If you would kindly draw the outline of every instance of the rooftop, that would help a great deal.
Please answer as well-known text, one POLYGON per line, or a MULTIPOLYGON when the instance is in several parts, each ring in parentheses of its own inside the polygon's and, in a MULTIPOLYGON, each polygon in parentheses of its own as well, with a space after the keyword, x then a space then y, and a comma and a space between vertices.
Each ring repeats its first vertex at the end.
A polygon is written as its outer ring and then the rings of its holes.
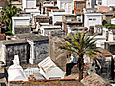
POLYGON ((21 16, 17 17, 12 17, 12 19, 30 19, 30 17, 26 17, 21 16))
POLYGON ((104 6, 99 6, 97 10, 97 12, 109 12, 110 11, 110 7, 104 6))
POLYGON ((54 36, 60 36, 65 35, 64 31, 60 31, 62 30, 58 31, 51 31, 51 35, 54 36))
POLYGON ((27 39, 33 41, 39 41, 48 40, 50 39, 46 36, 42 36, 37 34, 27 33, 25 34, 16 34, 16 37, 19 39, 27 39))
POLYGON ((99 48, 98 49, 101 53, 101 54, 105 56, 109 56, 113 54, 111 53, 105 49, 99 48))
POLYGON ((27 41, 25 40, 3 40, 5 41, 0 41, 0 43, 4 44, 4 45, 17 44, 27 43, 27 41))
POLYGON ((105 80, 101 77, 95 73, 91 73, 91 74, 87 76, 87 77, 82 79, 81 82, 82 83, 86 86, 111 86, 109 82, 105 80))
POLYGON ((102 13, 95 12, 93 13, 86 13, 83 15, 90 15, 88 16, 93 15, 102 16, 102 13))

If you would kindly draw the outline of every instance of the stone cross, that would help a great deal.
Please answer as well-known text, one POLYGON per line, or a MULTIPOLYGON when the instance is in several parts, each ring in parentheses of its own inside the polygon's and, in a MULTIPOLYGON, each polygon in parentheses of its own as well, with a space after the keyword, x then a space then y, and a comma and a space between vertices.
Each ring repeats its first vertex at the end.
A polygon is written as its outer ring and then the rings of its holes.
POLYGON ((19 57, 20 56, 16 55, 15 54, 14 59, 13 61, 14 65, 20 65, 19 58, 19 57))

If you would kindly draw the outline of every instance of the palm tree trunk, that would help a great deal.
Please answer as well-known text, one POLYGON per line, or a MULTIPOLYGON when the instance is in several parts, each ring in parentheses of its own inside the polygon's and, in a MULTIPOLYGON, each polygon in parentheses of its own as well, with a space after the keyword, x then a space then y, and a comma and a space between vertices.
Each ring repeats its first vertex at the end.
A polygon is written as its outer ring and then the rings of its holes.
POLYGON ((83 78, 83 74, 84 64, 83 54, 82 53, 78 59, 78 60, 77 64, 78 62, 79 72, 79 80, 80 82, 83 78))

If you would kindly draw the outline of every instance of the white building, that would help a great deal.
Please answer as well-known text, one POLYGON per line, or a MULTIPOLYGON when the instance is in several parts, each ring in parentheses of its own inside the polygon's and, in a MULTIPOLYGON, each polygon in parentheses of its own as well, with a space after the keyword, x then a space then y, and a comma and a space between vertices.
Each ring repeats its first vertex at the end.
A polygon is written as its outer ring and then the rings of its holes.
POLYGON ((40 68, 40 73, 47 79, 63 79, 64 78, 65 72, 64 72, 57 66, 56 65, 50 58, 51 57, 47 57, 47 58, 40 62, 38 65, 40 68))
POLYGON ((73 0, 57 0, 57 5, 59 9, 64 9, 65 11, 66 12, 72 14, 72 10, 74 9, 73 5, 74 7, 73 2, 73 0))
POLYGON ((36 0, 22 0, 23 9, 26 13, 30 13, 32 15, 31 18, 32 22, 31 20, 32 25, 33 27, 35 23, 34 20, 34 16, 39 15, 40 15, 40 11, 36 6, 36 0))
POLYGON ((42 26, 40 27, 41 35, 46 36, 48 36, 51 31, 57 31, 61 30, 61 26, 42 26))
POLYGON ((100 13, 85 13, 84 16, 85 17, 84 20, 85 18, 84 22, 84 26, 88 28, 90 28, 90 26, 101 25, 102 25, 102 14, 100 13))
POLYGON ((50 12, 49 16, 53 17, 52 18, 53 25, 57 22, 62 22, 63 18, 62 20, 62 17, 69 14, 67 13, 62 11, 60 12, 50 12))
POLYGON ((105 6, 115 6, 115 0, 102 0, 102 5, 105 6))
POLYGON ((115 24, 115 18, 114 18, 112 19, 111 20, 111 24, 115 24))
POLYGON ((24 26, 29 27, 30 25, 30 17, 12 17, 12 31, 14 35, 16 32, 15 27, 19 27, 22 26, 23 27, 24 26))
POLYGON ((23 11, 25 8, 36 8, 36 0, 22 0, 23 7, 23 11))

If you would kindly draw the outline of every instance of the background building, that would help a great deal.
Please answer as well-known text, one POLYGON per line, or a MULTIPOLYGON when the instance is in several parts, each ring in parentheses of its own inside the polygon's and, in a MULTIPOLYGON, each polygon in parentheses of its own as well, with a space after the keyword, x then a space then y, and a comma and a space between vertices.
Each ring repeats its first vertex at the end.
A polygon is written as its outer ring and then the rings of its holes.
POLYGON ((115 0, 102 0, 102 5, 105 6, 115 6, 115 0))
POLYGON ((77 13, 83 13, 83 8, 86 8, 86 0, 74 0, 74 11, 75 15, 77 13))
POLYGON ((57 5, 59 9, 64 9, 65 11, 66 12, 71 14, 73 9, 73 0, 57 0, 57 5))

